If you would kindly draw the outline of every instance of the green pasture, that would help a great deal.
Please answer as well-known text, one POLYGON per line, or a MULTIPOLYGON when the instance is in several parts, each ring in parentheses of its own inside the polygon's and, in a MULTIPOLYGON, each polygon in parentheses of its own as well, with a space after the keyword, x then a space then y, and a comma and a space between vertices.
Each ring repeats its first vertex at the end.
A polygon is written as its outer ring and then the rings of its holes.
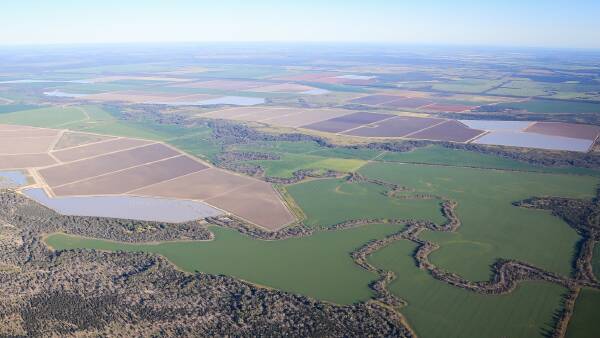
POLYGON ((551 271, 566 275, 571 274, 571 262, 579 236, 563 221, 546 211, 515 207, 510 203, 534 196, 557 196, 579 198, 593 198, 598 181, 596 178, 585 176, 546 174, 435 166, 408 164, 371 163, 361 168, 360 172, 368 177, 381 179, 414 188, 419 192, 430 193, 444 196, 458 202, 457 213, 463 223, 455 233, 425 232, 422 237, 439 244, 441 248, 431 254, 431 261, 442 268, 457 273, 470 280, 487 280, 490 275, 490 265, 500 258, 509 258, 521 260, 551 271))
POLYGON ((471 78, 464 78, 457 80, 449 80, 443 83, 435 83, 432 87, 432 89, 443 91, 461 93, 480 93, 490 89, 498 85, 503 81, 499 80, 494 80, 471 78))
POLYGON ((497 105, 498 107, 505 108, 519 109, 526 110, 533 113, 545 113, 550 114, 567 113, 571 113, 575 114, 580 113, 600 113, 600 104, 596 103, 563 101, 553 100, 534 99, 526 101, 511 103, 502 103, 497 105))
POLYGON ((383 161, 412 163, 435 164, 453 166, 459 166, 526 171, 534 171, 556 173, 588 175, 600 176, 600 171, 588 168, 572 167, 549 167, 539 166, 498 156, 457 149, 451 149, 435 145, 419 148, 417 148, 411 151, 398 153, 389 152, 378 159, 383 161))
POLYGON ((590 289, 583 288, 581 291, 576 301, 573 315, 569 323, 566 336, 568 338, 595 338, 600 337, 600 290, 590 289))
POLYGON ((455 287, 434 279, 426 272, 417 268, 412 255, 417 245, 408 241, 398 241, 371 255, 369 261, 377 267, 394 272, 397 278, 390 285, 390 292, 407 301, 408 305, 400 310, 420 338, 459 338, 540 337, 551 328, 553 314, 559 308, 561 296, 566 290, 557 285, 539 282, 522 282, 515 291, 506 295, 482 295, 455 287))
POLYGON ((76 121, 82 121, 86 119, 85 114, 79 109, 75 107, 45 107, 47 108, 42 108, 18 111, 0 114, 0 123, 5 124, 10 124, 25 125, 39 127, 46 127, 51 128, 64 126, 66 124, 76 121))
POLYGON ((226 274, 254 283, 337 303, 346 304, 366 300, 374 296, 368 286, 377 276, 359 267, 353 261, 349 253, 367 242, 401 230, 403 225, 374 225, 347 230, 318 232, 309 237, 276 241, 266 241, 254 239, 229 229, 210 227, 217 237, 212 241, 168 242, 157 244, 130 244, 90 239, 60 234, 53 234, 47 238, 47 244, 56 249, 86 248, 113 251, 143 251, 162 255, 182 269, 189 272, 197 271, 214 274, 226 274))
POLYGON ((26 104, 7 104, 5 105, 0 105, 0 114, 5 114, 19 111, 30 110, 40 108, 39 106, 26 104))
POLYGON ((385 194, 386 188, 370 183, 351 183, 341 179, 320 179, 288 186, 287 190, 307 216, 306 224, 314 226, 328 226, 354 219, 386 218, 391 219, 397 218, 404 219, 412 218, 423 219, 428 219, 441 224, 445 221, 440 212, 440 201, 435 199, 427 200, 390 198, 385 194))

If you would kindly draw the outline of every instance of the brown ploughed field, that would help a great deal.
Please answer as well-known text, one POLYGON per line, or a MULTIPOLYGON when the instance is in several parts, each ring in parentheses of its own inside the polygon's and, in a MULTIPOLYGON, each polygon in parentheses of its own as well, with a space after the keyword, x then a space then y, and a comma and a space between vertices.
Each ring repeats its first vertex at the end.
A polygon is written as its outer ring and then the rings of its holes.
POLYGON ((100 156, 94 158, 86 159, 40 170, 39 172, 44 178, 47 184, 52 187, 61 185, 120 170, 130 168, 130 167, 179 155, 179 153, 172 149, 161 144, 153 144, 142 147, 100 156))
POLYGON ((8 155, 0 155, 0 170, 13 169, 18 169, 38 167, 42 167, 51 165, 56 164, 56 161, 49 155, 45 153, 39 154, 30 154, 8 155))
POLYGON ((55 151, 52 154, 61 161, 68 162, 101 155, 109 153, 150 144, 152 142, 143 140, 118 138, 120 139, 112 139, 91 144, 79 146, 73 148, 55 151))
POLYGON ((162 182, 205 169, 208 167, 184 155, 180 156, 131 168, 116 172, 95 177, 82 181, 53 188, 55 195, 60 196, 95 195, 106 195, 123 194, 158 182, 162 182))
POLYGON ((364 126, 360 128, 352 130, 343 134, 365 137, 401 137, 442 122, 445 120, 433 118, 424 118, 401 116, 399 116, 394 118, 386 120, 380 124, 375 123, 370 126, 364 126))
POLYGON ((391 118, 395 115, 360 112, 342 116, 308 125, 302 126, 302 128, 310 129, 320 131, 337 133, 360 127, 363 125, 372 123, 391 118))

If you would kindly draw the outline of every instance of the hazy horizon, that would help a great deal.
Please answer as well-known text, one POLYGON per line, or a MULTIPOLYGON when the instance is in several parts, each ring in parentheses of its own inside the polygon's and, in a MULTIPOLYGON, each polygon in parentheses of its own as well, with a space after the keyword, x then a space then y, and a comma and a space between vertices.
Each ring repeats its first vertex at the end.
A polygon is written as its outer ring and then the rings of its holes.
POLYGON ((1 14, 0 45, 154 43, 353 43, 502 47, 600 49, 600 23, 594 14, 600 12, 600 3, 592 1, 557 1, 541 3, 534 1, 509 1, 484 3, 473 1, 461 0, 450 3, 438 0, 417 3, 398 1, 329 1, 325 3, 313 0, 286 2, 267 0, 248 2, 229 0, 219 2, 180 0, 166 2, 158 0, 118 2, 114 0, 77 2, 65 0, 52 1, 27 0, 5 4, 1 14))

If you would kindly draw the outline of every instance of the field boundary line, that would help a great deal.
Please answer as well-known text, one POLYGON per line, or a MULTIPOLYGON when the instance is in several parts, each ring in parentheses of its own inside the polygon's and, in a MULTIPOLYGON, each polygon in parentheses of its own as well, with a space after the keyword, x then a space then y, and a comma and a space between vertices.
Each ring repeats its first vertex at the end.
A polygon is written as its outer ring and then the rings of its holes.
POLYGON ((445 120, 443 121, 430 126, 424 128, 407 134, 402 136, 402 138, 404 138, 409 137, 413 135, 421 132, 428 129, 441 125, 445 123, 447 123, 452 120, 445 120))
POLYGON ((116 138, 111 138, 94 142, 78 145, 70 147, 53 150, 51 151, 53 152, 57 152, 75 149, 87 146, 89 146, 104 143, 110 141, 114 141, 120 139, 125 139, 121 137, 114 137, 116 138))
POLYGON ((63 136, 65 132, 64 128, 62 131, 61 129, 57 135, 56 134, 56 139, 50 144, 47 150, 48 153, 50 153, 58 143, 63 136))
POLYGON ((153 183, 145 186, 128 191, 123 194, 129 194, 134 193, 140 190, 146 189, 150 187, 151 187, 178 179, 186 177, 200 172, 205 170, 212 169, 214 169, 210 167, 206 168, 204 168, 197 171, 182 175, 169 179, 158 182, 153 183))
POLYGON ((378 123, 379 123, 393 119, 398 117, 397 115, 393 115, 389 117, 381 120, 365 124, 363 124, 357 127, 352 128, 342 131, 335 133, 336 134, 340 135, 351 131, 365 127, 372 126, 370 125, 375 125, 378 123))
POLYGON ((168 160, 175 158, 185 156, 181 154, 178 154, 178 155, 165 158, 158 160, 153 161, 144 163, 121 169, 110 172, 105 173, 70 182, 54 186, 51 188, 58 188, 63 187, 69 185, 76 184, 87 181, 97 178, 128 170, 144 166, 150 164, 152 164, 168 160))
POLYGON ((133 150, 144 147, 156 144, 160 144, 159 142, 155 142, 153 143, 145 144, 128 148, 120 149, 122 150, 117 150, 106 153, 78 159, 70 161, 64 162, 66 164, 76 163, 79 162, 97 158, 102 156, 115 154, 121 152, 133 150))
POLYGON ((464 142, 465 143, 470 143, 486 135, 491 133, 490 131, 486 130, 483 131, 483 132, 476 136, 464 142))

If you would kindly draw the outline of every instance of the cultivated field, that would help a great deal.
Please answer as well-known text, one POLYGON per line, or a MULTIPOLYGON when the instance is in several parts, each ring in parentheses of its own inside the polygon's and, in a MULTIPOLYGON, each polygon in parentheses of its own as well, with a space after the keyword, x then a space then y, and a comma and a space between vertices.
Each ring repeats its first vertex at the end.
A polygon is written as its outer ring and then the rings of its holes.
POLYGON ((37 180, 37 186, 44 188, 51 197, 130 196, 166 197, 203 202, 270 230, 275 230, 293 222, 294 218, 278 194, 270 184, 216 168, 182 153, 176 149, 161 143, 140 139, 98 136, 90 134, 66 132, 61 130, 15 126, 0 125, 0 169, 30 169, 37 180), (22 137, 15 136, 15 132, 21 133, 22 137), (80 135, 91 135, 87 139, 80 135), (63 144, 55 149, 56 144, 63 144))

